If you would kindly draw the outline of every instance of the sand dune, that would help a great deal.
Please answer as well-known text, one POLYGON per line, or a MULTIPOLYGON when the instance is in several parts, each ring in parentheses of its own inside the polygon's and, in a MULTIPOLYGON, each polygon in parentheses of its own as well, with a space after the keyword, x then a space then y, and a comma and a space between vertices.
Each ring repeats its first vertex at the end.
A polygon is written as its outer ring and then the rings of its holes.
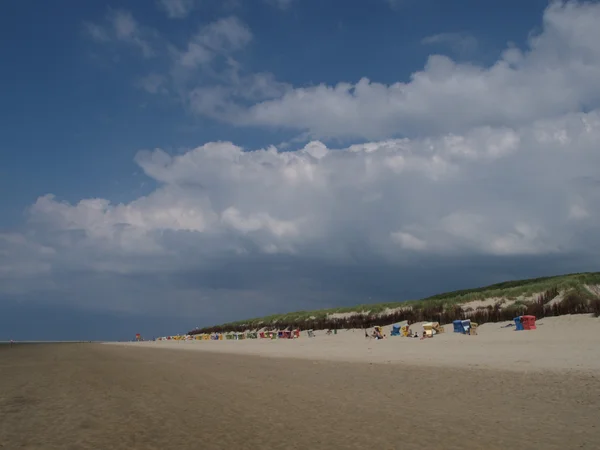
MULTIPOLYGON (((381 341, 365 340, 363 330, 339 331, 337 335, 326 336, 324 332, 317 332, 317 337, 310 339, 304 332, 299 340, 185 341, 163 341, 119 344, 149 347, 277 357, 356 362, 386 363, 452 367, 491 368, 515 371, 549 370, 562 371, 600 371, 600 319, 584 315, 574 315, 548 318, 539 321, 537 330, 516 332, 510 328, 502 328, 509 323, 493 323, 481 325, 478 336, 467 336, 448 332, 427 340, 393 337, 381 341)), ((447 332, 452 330, 452 326, 445 326, 447 332)))

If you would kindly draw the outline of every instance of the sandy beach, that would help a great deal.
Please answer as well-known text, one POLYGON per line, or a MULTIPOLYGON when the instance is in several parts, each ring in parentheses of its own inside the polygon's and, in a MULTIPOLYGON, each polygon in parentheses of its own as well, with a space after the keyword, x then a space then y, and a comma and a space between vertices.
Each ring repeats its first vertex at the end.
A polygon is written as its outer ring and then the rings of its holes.
POLYGON ((527 449, 600 449, 600 426, 596 421, 600 403, 600 381, 595 343, 588 341, 598 329, 591 318, 567 317, 545 322, 538 332, 523 333, 482 328, 480 336, 439 336, 428 341, 407 340, 365 341, 363 336, 350 332, 295 341, 104 344, 61 344, 0 346, 0 449, 179 449, 362 449, 372 447, 380 449, 504 449, 508 447, 527 449), (571 321, 573 326, 565 339, 572 349, 563 356, 568 344, 553 348, 560 338, 546 343, 545 334, 571 321), (535 357, 530 365, 518 363, 528 353, 524 350, 511 358, 509 352, 521 346, 549 355, 535 357), (587 322, 592 330, 579 335, 574 331, 587 322), (474 360, 491 352, 479 365, 474 360), (198 349, 194 351, 160 350, 165 349, 198 349), (410 360, 423 351, 425 356, 410 360))
MULTIPOLYGON (((452 325, 445 325, 446 332, 425 340, 395 337, 377 341, 365 339, 363 330, 341 330, 335 335, 328 335, 323 331, 316 331, 316 338, 308 338, 304 332, 298 340, 271 340, 265 339, 233 341, 157 341, 117 344, 143 347, 164 348, 275 357, 338 361, 418 365, 434 367, 485 368, 524 372, 533 371, 600 371, 600 319, 584 315, 545 318, 539 321, 537 331, 516 331, 512 328, 504 328, 510 322, 482 324, 479 328, 477 337, 452 333, 452 325)), ((417 324, 412 327, 421 335, 423 329, 417 324)), ((389 337, 390 327, 385 328, 389 337)))

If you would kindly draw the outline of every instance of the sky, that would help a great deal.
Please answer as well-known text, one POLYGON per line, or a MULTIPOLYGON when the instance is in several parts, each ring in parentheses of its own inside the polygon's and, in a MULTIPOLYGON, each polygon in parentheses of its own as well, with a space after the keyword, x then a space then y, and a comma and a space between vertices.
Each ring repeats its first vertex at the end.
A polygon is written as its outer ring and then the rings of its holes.
POLYGON ((188 331, 192 328, 280 312, 413 299, 441 292, 520 278, 599 270, 600 250, 600 2, 567 1, 393 0, 127 0, 102 2, 24 0, 0 4, 0 339, 131 339, 137 332, 149 337, 188 331))

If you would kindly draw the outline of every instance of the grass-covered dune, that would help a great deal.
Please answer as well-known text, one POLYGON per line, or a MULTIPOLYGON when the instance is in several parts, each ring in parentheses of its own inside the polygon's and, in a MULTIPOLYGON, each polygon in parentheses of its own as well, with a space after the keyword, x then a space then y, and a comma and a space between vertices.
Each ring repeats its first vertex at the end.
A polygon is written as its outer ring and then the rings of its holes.
POLYGON ((312 311, 300 311, 238 321, 190 331, 189 334, 267 329, 329 329, 362 328, 406 321, 410 323, 425 321, 436 321, 442 323, 449 323, 455 319, 470 318, 478 323, 494 322, 510 320, 519 315, 532 314, 539 318, 567 314, 590 313, 600 316, 600 272, 593 272, 504 282, 484 287, 455 291, 436 295, 419 300, 361 305, 312 311))

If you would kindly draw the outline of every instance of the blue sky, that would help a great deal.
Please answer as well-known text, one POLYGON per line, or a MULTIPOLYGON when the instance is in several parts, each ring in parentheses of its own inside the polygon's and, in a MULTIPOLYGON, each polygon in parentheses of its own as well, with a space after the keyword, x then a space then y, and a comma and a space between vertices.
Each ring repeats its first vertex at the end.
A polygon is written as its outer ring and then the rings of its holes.
POLYGON ((24 317, 32 317, 37 337, 63 337, 70 322, 79 338, 87 330, 105 330, 107 338, 123 338, 129 325, 150 334, 184 331, 191 326, 277 311, 409 298, 512 278, 597 268, 597 155, 592 138, 598 131, 600 40, 593 21, 600 16, 599 2, 440 1, 178 0, 94 2, 25 0, 1 5, 0 139, 0 300, 6 312, 0 338, 30 336, 24 317), (47 311, 60 311, 61 320, 52 318, 47 311))

